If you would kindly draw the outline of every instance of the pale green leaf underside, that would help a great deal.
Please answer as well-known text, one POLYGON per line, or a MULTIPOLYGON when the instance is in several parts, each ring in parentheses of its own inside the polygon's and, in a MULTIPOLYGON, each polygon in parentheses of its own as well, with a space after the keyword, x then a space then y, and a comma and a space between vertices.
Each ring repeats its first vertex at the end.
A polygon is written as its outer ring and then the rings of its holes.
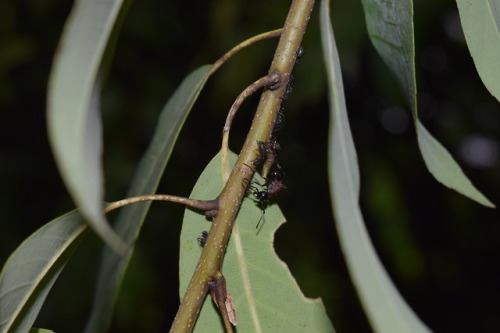
MULTIPOLYGON (((274 234, 280 225, 286 221, 277 205, 273 205, 266 210, 264 223, 257 230, 256 225, 261 216, 261 211, 249 196, 244 202, 239 212, 228 246, 222 270, 227 282, 227 287, 234 300, 238 322, 237 328, 238 332, 334 332, 334 328, 327 316, 322 301, 305 298, 284 262, 280 260, 273 248, 274 234)), ((198 261, 202 250, 197 241, 203 231, 208 231, 212 225, 203 215, 186 209, 180 240, 180 294, 182 298, 198 261)), ((202 199, 213 199, 219 194, 223 187, 221 171, 220 154, 217 154, 205 169, 194 188, 191 197, 202 199)), ((224 332, 220 317, 209 295, 205 301, 196 323, 195 332, 224 332)), ((234 164, 236 156, 231 154, 230 165, 234 164)))
POLYGON ((30 329, 29 333, 55 333, 54 331, 47 329, 35 328, 31 328, 33 329, 30 329))
POLYGON ((490 93, 500 101, 500 66, 498 66, 500 55, 500 2, 497 0, 457 0, 457 5, 459 10, 460 18, 466 41, 478 72, 484 84, 490 93))
POLYGON ((416 96, 417 92, 416 88, 414 38, 413 21, 413 9, 411 0, 387 1, 363 0, 364 9, 367 26, 371 41, 384 61, 396 76, 403 88, 404 93, 408 100, 412 110, 420 150, 427 167, 431 174, 440 182, 446 186, 479 203, 488 207, 495 207, 484 195, 475 188, 457 163, 444 147, 428 132, 418 119, 416 96))
MULTIPOLYGON (((150 145, 139 165, 127 196, 134 196, 155 193, 160 180, 183 124, 200 92, 207 80, 211 66, 206 65, 199 68, 186 77, 162 110, 154 136, 150 145)), ((129 263, 132 251, 123 256, 119 256, 109 249, 105 247, 98 275, 98 280, 91 316, 84 331, 94 333, 107 331, 121 283, 129 263)), ((134 244, 139 234, 151 203, 138 203, 123 208, 115 225, 118 234, 130 244, 134 244)))
POLYGON ((390 279, 379 259, 371 242, 365 226, 359 205, 359 171, 355 149, 348 121, 338 54, 330 21, 328 4, 326 0, 321 1, 321 33, 328 81, 331 116, 329 147, 329 170, 333 209, 342 248, 352 277, 362 303, 367 313, 371 324, 375 331, 383 333, 429 332, 428 328, 420 320, 403 299, 390 279))
POLYGON ((435 176, 437 180, 441 182, 445 185, 471 198, 485 206, 493 208, 495 205, 489 201, 485 196, 476 189, 468 178, 463 173, 460 167, 453 159, 447 150, 437 141, 434 138, 420 122, 417 121, 418 141, 424 160, 430 171, 435 176), (439 177, 434 174, 439 173, 439 177))
POLYGON ((103 213, 103 174, 101 162, 102 142, 100 111, 100 88, 97 77, 100 65, 108 39, 121 6, 122 0, 85 0, 76 2, 68 19, 56 54, 49 82, 47 119, 50 143, 54 152, 56 161, 64 181, 75 202, 90 225, 102 239, 118 253, 124 253, 127 247, 109 225, 103 213))
POLYGON ((24 241, 8 259, 0 275, 0 332, 7 332, 12 333, 16 332, 23 333, 28 331, 34 322, 47 295, 55 281, 88 229, 78 212, 72 212, 50 222, 41 228, 24 241))

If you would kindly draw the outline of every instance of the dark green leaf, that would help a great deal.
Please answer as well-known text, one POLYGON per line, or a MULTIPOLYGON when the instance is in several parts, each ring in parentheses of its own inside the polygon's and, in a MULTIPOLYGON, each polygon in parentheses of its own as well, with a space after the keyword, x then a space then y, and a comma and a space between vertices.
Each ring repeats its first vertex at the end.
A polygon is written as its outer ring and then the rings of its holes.
POLYGON ((498 59, 500 59, 500 2, 492 0, 457 0, 460 18, 466 41, 478 72, 484 84, 489 91, 494 96, 500 101, 500 66, 498 66, 498 59))
POLYGON ((32 326, 49 291, 70 257, 81 242, 88 229, 78 212, 72 212, 56 219, 45 225, 24 241, 8 259, 0 275, 0 331, 12 333, 16 332, 23 333, 28 331, 32 326))
POLYGON ((408 100, 412 110, 420 150, 426 165, 431 174, 440 182, 446 186, 483 205, 490 207, 495 207, 484 195, 475 188, 457 163, 444 147, 431 135, 421 123, 418 118, 416 97, 417 91, 414 58, 415 60, 412 0, 385 1, 363 0, 367 27, 372 43, 388 66, 398 79, 408 100))
MULTIPOLYGON (((139 165, 132 182, 128 195, 128 197, 155 193, 157 187, 180 131, 184 122, 206 81, 208 77, 211 66, 207 65, 196 70, 186 77, 164 108, 159 119, 155 134, 149 147, 139 165)), ((124 256, 119 256, 108 248, 104 248, 99 272, 97 285, 92 312, 85 331, 91 333, 103 332, 107 331, 121 283, 132 255, 132 250, 124 256)), ((123 208, 116 224, 116 230, 121 237, 131 244, 135 243, 151 203, 138 203, 123 208)))
POLYGON ((47 117, 50 142, 62 177, 75 202, 90 225, 103 240, 118 253, 124 253, 128 246, 120 239, 109 225, 103 213, 103 176, 101 156, 102 152, 102 140, 100 110, 100 88, 98 73, 107 42, 122 4, 122 0, 88 0, 76 2, 66 24, 55 58, 49 82, 48 103, 48 112, 47 117))
POLYGON ((429 332, 429 330, 420 320, 405 302, 387 274, 376 253, 365 226, 359 205, 359 197, 360 179, 357 158, 348 120, 338 54, 331 25, 327 0, 321 0, 321 33, 329 90, 330 109, 329 166, 330 185, 333 209, 342 248, 354 283, 371 324, 375 331, 384 333, 421 332, 429 332))

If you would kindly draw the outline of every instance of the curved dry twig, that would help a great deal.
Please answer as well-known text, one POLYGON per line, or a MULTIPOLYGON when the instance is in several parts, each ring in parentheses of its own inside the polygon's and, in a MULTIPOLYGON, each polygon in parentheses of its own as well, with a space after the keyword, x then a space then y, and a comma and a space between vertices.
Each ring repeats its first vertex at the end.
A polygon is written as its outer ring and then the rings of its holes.
POLYGON ((261 88, 266 87, 271 90, 275 90, 280 87, 281 79, 281 74, 278 70, 274 70, 269 74, 259 79, 243 90, 238 96, 235 101, 232 105, 228 113, 225 124, 223 130, 221 152, 223 164, 223 174, 226 174, 228 166, 227 167, 228 146, 229 134, 233 119, 237 111, 245 100, 247 98, 261 88))
POLYGON ((201 200, 193 199, 171 195, 159 194, 154 194, 150 195, 144 195, 132 197, 124 199, 108 204, 104 210, 105 213, 107 213, 118 208, 120 208, 130 204, 141 202, 150 201, 168 201, 182 204, 205 212, 218 210, 219 204, 218 199, 210 200, 201 200))

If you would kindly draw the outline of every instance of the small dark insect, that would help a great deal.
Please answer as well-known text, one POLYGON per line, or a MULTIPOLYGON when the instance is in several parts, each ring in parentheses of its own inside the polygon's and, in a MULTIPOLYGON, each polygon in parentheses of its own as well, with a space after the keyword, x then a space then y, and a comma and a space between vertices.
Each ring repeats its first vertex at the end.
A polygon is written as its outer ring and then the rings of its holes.
POLYGON ((304 47, 300 46, 297 51, 296 54, 296 58, 295 62, 297 65, 300 61, 300 60, 305 53, 304 47))
POLYGON ((284 127, 285 123, 285 118, 283 110, 283 107, 282 107, 278 110, 275 123, 273 128, 273 132, 275 132, 284 127))
POLYGON ((280 150, 281 148, 280 144, 279 144, 274 136, 272 137, 271 137, 269 141, 265 142, 261 141, 257 141, 258 149, 258 155, 252 162, 253 166, 258 166, 270 159, 275 160, 276 158, 276 150, 280 150))
POLYGON ((262 141, 257 141, 258 147, 258 154, 256 158, 252 161, 252 163, 254 166, 258 166, 262 164, 267 158, 267 151, 266 144, 262 141))
POLYGON ((292 93, 295 82, 293 74, 291 74, 282 97, 281 96, 282 100, 287 100, 291 93, 292 93))
POLYGON ((247 191, 251 190, 250 191, 258 202, 258 204, 262 212, 261 218, 259 220, 256 226, 256 228, 258 228, 262 219, 263 219, 265 213, 265 209, 268 203, 268 202, 269 197, 267 189, 261 190, 254 185, 259 183, 255 182, 250 182, 249 184, 247 179, 245 179, 248 187, 247 186, 247 191))
POLYGON ((279 165, 277 165, 277 167, 270 172, 267 178, 265 178, 266 181, 262 186, 266 187, 267 191, 267 199, 271 199, 277 195, 277 193, 286 187, 283 182, 285 177, 284 173, 279 165))
POLYGON ((248 191, 250 191, 258 202, 258 204, 262 211, 262 215, 257 224, 256 228, 259 228, 260 223, 264 216, 266 207, 269 203, 282 189, 286 188, 283 181, 285 176, 284 173, 278 164, 277 167, 273 169, 265 179, 265 183, 263 184, 253 181, 252 182, 247 179, 244 179, 244 182, 248 191), (262 189, 257 188, 258 184, 262 189))
POLYGON ((280 150, 281 148, 281 146, 274 136, 273 135, 267 143, 267 147, 268 153, 271 153, 276 155, 276 150, 280 150))
POLYGON ((275 137, 271 137, 270 139, 265 145, 267 156, 266 160, 265 161, 262 166, 262 170, 261 175, 265 178, 267 177, 273 165, 275 165, 279 168, 279 164, 278 160, 277 151, 281 149, 281 147, 279 143, 276 139, 275 137))
POLYGON ((202 231, 201 236, 197 239, 200 246, 203 247, 205 246, 207 239, 207 238, 209 234, 207 231, 202 231))

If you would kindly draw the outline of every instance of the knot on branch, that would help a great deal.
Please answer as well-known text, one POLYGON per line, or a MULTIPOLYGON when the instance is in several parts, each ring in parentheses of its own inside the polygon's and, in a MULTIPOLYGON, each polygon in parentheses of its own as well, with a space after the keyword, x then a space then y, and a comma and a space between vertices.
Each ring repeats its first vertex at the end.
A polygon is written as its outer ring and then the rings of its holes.
POLYGON ((275 68, 267 77, 268 82, 267 85, 267 89, 273 91, 273 90, 277 90, 281 86, 282 76, 280 71, 276 69, 275 68))

